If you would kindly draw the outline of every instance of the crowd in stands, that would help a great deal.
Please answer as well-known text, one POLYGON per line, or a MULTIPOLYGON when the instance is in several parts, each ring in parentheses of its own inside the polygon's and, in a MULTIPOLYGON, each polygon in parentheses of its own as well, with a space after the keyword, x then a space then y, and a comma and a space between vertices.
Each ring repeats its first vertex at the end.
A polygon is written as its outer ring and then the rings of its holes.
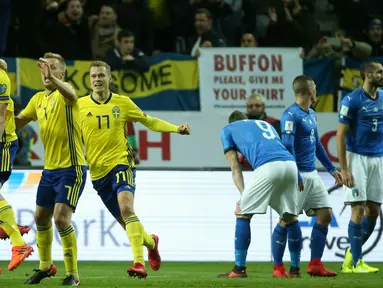
MULTIPOLYGON (((0 55, 12 57, 37 58, 47 51, 54 51, 62 54, 66 59, 77 60, 109 60, 117 63, 116 58, 127 62, 144 54, 148 56, 162 52, 171 52, 198 55, 198 47, 238 47, 304 47, 303 57, 310 59, 321 57, 339 57, 344 55, 360 58, 383 55, 382 28, 383 1, 374 0, 181 0, 3 0, 0 3, 0 55)), ((139 69, 145 69, 145 63, 140 63, 139 69)))

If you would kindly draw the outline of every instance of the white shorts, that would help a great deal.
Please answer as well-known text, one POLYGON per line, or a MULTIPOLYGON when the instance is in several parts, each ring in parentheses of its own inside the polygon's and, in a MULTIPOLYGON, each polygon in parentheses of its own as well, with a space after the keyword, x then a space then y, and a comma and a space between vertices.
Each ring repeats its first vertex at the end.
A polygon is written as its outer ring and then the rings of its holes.
POLYGON ((304 186, 304 191, 298 193, 298 203, 299 211, 305 211, 307 216, 314 216, 315 214, 314 209, 325 208, 331 208, 328 192, 321 178, 316 170, 310 172, 301 172, 300 174, 302 178, 304 186))
POLYGON ((253 171, 252 178, 246 186, 242 194, 240 201, 241 215, 265 214, 269 205, 273 209, 280 215, 281 219, 285 213, 293 215, 298 215, 298 196, 297 190, 298 176, 297 167, 295 161, 277 161, 264 164, 253 171))
POLYGON ((354 187, 351 189, 345 186, 344 185, 345 197, 345 203, 349 204, 355 202, 361 202, 372 201, 380 204, 383 203, 383 157, 369 157, 354 153, 347 152, 347 162, 349 169, 353 176, 354 183, 354 187))

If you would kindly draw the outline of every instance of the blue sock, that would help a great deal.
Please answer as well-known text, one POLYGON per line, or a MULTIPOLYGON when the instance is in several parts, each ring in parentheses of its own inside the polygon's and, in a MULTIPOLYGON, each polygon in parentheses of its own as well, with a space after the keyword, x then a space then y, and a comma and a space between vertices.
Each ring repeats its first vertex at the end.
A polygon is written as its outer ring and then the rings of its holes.
POLYGON ((357 262, 361 259, 362 253, 362 224, 357 224, 350 220, 348 228, 349 239, 350 243, 351 251, 353 258, 353 265, 356 266, 357 262))
POLYGON ((300 267, 300 260, 302 245, 302 232, 298 221, 295 222, 287 225, 286 226, 288 238, 288 245, 290 253, 291 259, 291 268, 295 268, 299 269, 300 267))
POLYGON ((364 244, 369 238, 373 232, 376 224, 376 221, 369 221, 365 216, 362 221, 362 226, 363 238, 362 243, 364 244))
POLYGON ((250 244, 251 238, 250 223, 250 219, 241 218, 237 218, 236 222, 235 237, 235 264, 236 268, 245 268, 248 248, 250 244))
POLYGON ((320 260, 322 258, 326 240, 328 229, 326 226, 316 223, 315 224, 312 230, 311 237, 311 260, 315 259, 319 259, 320 260))
POLYGON ((272 253, 274 260, 274 265, 278 265, 283 263, 283 257, 286 245, 287 239, 287 229, 277 224, 272 235, 272 253))

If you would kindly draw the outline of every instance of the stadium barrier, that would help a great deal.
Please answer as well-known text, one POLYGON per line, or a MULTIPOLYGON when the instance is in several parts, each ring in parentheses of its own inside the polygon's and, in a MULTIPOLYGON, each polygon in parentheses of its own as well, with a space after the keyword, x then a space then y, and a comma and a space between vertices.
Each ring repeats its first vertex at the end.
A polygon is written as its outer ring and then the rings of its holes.
MULTIPOLYGON (((162 168, 182 169, 189 168, 197 169, 209 167, 215 169, 229 166, 223 154, 220 136, 220 131, 228 122, 228 115, 226 114, 213 116, 208 113, 194 112, 153 112, 148 115, 150 115, 179 125, 186 122, 190 124, 192 131, 191 136, 184 136, 173 134, 153 132, 139 123, 135 127, 139 151, 141 161, 139 167, 151 168, 155 169, 162 168)), ((339 168, 336 146, 336 131, 338 119, 337 113, 318 113, 318 130, 321 141, 334 165, 339 168)), ((32 126, 35 130, 37 134, 36 141, 32 148, 33 153, 32 166, 41 168, 44 164, 44 152, 38 127, 38 123, 32 123, 32 126)), ((317 169, 323 166, 317 161, 317 169)))
MULTIPOLYGON (((239 196, 229 171, 153 171, 141 171, 137 172, 136 212, 149 233, 158 233, 161 239, 160 250, 164 261, 233 261, 234 249, 234 229, 235 225, 234 208, 239 196)), ((78 260, 131 261, 132 257, 126 233, 111 216, 93 189, 89 174, 84 191, 73 219, 78 239, 78 260)), ((42 170, 15 170, 1 192, 15 209, 15 214, 19 224, 32 225, 33 229, 24 239, 36 249, 34 217, 36 191, 42 170)), ((331 192, 330 197, 333 208, 333 219, 329 229, 323 261, 341 261, 345 250, 348 246, 348 224, 350 213, 350 208, 343 209, 342 189, 333 189, 334 179, 327 173, 319 173, 331 192)), ((278 215, 270 210, 267 214, 254 217, 252 221, 252 241, 248 255, 249 261, 271 261, 271 233, 278 220, 278 215)), ((378 262, 383 260, 382 222, 380 217, 375 231, 364 247, 366 261, 378 262)), ((300 220, 304 239, 302 254, 302 261, 308 261, 310 257, 309 242, 311 232, 315 219, 301 215, 300 220)), ((55 231, 53 250, 53 259, 63 260, 60 239, 55 231)), ((10 260, 10 245, 8 241, 1 245, 0 260, 10 260)), ((252 172, 244 172, 245 182, 250 178, 252 172)), ((28 260, 38 260, 37 248, 35 254, 28 260)), ((288 248, 284 259, 289 260, 288 248)))

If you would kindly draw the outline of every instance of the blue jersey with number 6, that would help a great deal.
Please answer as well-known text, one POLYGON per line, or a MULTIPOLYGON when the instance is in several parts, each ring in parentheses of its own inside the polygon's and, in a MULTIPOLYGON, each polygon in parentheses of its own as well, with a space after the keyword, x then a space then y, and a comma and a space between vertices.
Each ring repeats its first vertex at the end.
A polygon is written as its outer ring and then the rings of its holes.
POLYGON ((357 88, 342 99, 340 104, 339 119, 339 123, 348 124, 350 128, 346 140, 346 150, 355 153, 366 156, 379 157, 383 156, 383 91, 378 89, 376 97, 374 100, 361 88, 357 88))
POLYGON ((224 127, 221 133, 221 140, 225 152, 232 149, 237 151, 244 155, 253 169, 255 169, 264 164, 276 161, 294 161, 294 158, 284 146, 281 141, 275 129, 267 122, 259 120, 243 120, 239 121, 236 121, 224 127))

